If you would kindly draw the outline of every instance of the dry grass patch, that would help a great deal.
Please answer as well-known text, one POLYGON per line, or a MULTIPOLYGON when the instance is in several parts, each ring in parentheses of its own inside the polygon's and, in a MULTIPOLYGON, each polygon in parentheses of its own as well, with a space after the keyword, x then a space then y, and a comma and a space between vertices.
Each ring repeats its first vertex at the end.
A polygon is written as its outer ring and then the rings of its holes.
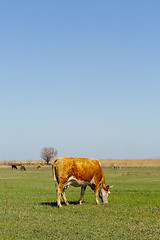
POLYGON ((35 161, 31 160, 29 160, 23 161, 15 160, 13 161, 0 161, 0 167, 6 167, 14 165, 19 166, 23 165, 26 166, 33 166, 42 165, 42 166, 46 165, 46 162, 43 160, 33 160, 35 161))
MULTIPOLYGON (((112 167, 115 165, 121 167, 159 167, 160 165, 160 158, 156 158, 154 159, 99 159, 103 167, 112 167)), ((47 166, 45 161, 43 160, 31 160, 21 161, 15 160, 13 161, 0 161, 0 167, 7 167, 12 165, 13 164, 17 166, 22 166, 20 165, 29 166, 39 166, 37 165, 47 166)), ((48 164, 51 165, 51 164, 52 163, 48 164)))
POLYGON ((115 165, 121 167, 159 167, 160 165, 160 159, 156 158, 158 159, 100 159, 100 161, 103 167, 113 167, 115 165))

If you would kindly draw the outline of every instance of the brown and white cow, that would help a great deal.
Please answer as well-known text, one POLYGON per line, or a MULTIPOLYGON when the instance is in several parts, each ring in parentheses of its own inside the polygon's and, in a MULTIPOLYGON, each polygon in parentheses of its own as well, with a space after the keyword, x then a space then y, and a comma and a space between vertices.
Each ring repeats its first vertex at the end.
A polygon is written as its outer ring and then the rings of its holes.
POLYGON ((108 198, 110 194, 110 190, 113 186, 106 185, 104 175, 102 169, 102 167, 99 161, 95 159, 66 157, 59 157, 54 160, 52 165, 54 181, 56 182, 56 179, 58 183, 57 194, 57 206, 62 207, 60 198, 61 194, 66 205, 68 205, 69 204, 65 196, 65 189, 70 185, 74 186, 75 187, 81 187, 81 193, 79 201, 80 204, 82 204, 82 197, 84 196, 86 187, 89 186, 91 187, 95 194, 96 203, 99 204, 98 197, 98 192, 99 194, 100 200, 104 203, 108 203, 108 198))
POLYGON ((20 166, 20 170, 22 170, 26 171, 26 170, 25 166, 20 166))

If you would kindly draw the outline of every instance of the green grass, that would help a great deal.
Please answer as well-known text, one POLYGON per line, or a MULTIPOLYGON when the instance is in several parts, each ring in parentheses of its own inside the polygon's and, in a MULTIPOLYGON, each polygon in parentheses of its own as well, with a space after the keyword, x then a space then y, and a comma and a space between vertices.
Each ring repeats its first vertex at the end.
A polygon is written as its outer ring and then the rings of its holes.
POLYGON ((160 239, 160 168, 127 168, 115 170, 108 168, 103 169, 107 184, 114 185, 110 196, 108 205, 101 204, 98 206, 96 205, 93 191, 88 186, 84 198, 84 202, 81 206, 77 204, 80 194, 80 188, 75 188, 71 187, 66 191, 66 195, 70 203, 70 206, 63 205, 62 209, 57 208, 56 201, 56 192, 52 176, 51 167, 44 167, 38 170, 32 167, 28 167, 26 172, 18 170, 12 170, 10 166, 7 168, 0 168, 0 239, 59 239, 68 240, 77 239, 114 239, 160 239))

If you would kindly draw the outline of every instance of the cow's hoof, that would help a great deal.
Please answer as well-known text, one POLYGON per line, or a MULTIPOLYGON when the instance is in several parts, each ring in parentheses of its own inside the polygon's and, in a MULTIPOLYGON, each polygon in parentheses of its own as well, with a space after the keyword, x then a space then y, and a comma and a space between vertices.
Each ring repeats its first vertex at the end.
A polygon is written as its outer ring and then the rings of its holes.
POLYGON ((62 205, 58 205, 59 208, 62 208, 62 205))

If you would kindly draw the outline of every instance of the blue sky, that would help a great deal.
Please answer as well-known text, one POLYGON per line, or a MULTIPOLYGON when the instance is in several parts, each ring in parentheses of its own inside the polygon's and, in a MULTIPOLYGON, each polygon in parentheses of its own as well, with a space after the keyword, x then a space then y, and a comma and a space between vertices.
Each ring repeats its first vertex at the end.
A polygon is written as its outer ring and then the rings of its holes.
POLYGON ((133 1, 124 0, 80 1, 35 1, 8 0, 0 2, 0 64, 1 68, 0 75, 0 109, 1 113, 0 122, 0 160, 39 160, 42 147, 56 147, 59 156, 65 155, 98 158, 153 158, 160 157, 160 113, 159 109, 160 95, 160 1, 137 0, 133 1))

